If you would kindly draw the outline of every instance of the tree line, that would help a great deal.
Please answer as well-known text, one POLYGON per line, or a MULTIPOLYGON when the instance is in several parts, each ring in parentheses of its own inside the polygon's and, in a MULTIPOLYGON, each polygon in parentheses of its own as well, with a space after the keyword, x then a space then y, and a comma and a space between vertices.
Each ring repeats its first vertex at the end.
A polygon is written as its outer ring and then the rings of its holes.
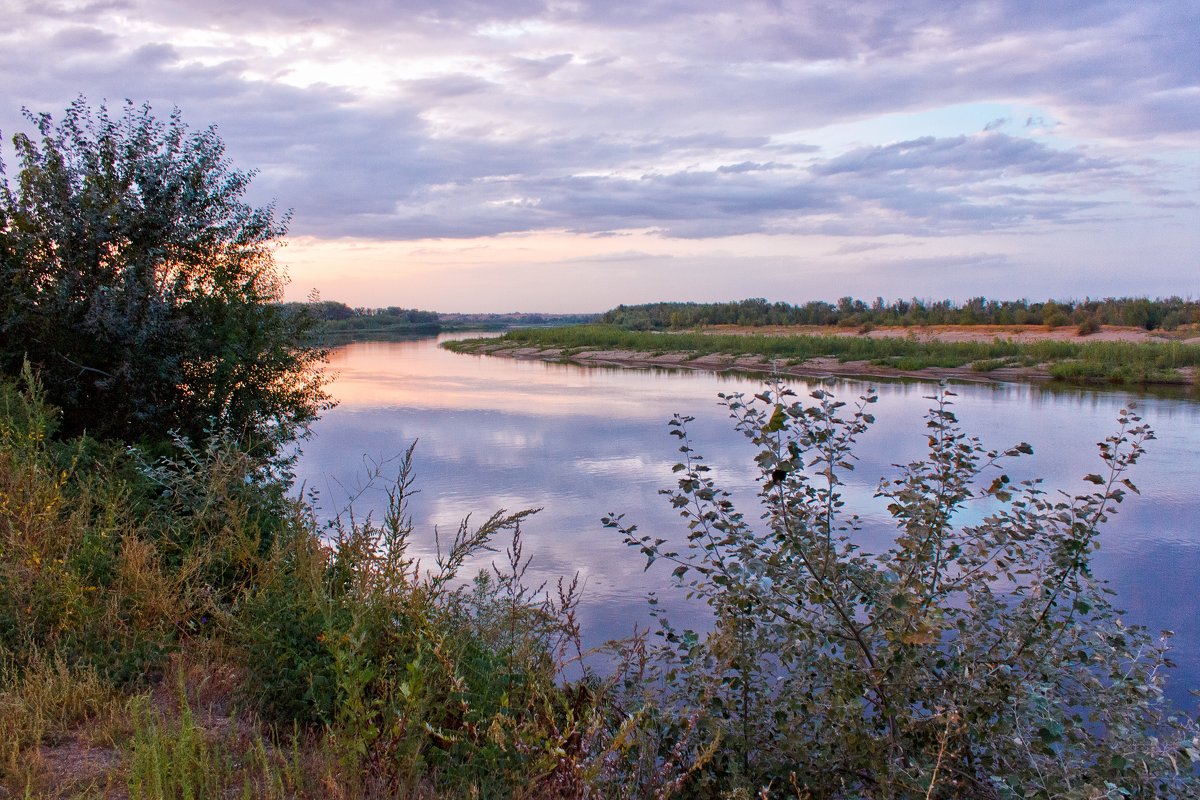
POLYGON ((604 313, 599 321, 632 330, 676 329, 710 325, 766 326, 770 325, 875 326, 960 325, 1044 325, 1050 327, 1079 326, 1081 333, 1094 332, 1101 325, 1131 326, 1151 330, 1175 330, 1181 326, 1200 323, 1200 302, 1179 297, 1159 298, 1115 298, 1032 302, 1028 300, 1000 300, 976 297, 961 304, 948 300, 902 299, 886 302, 880 296, 869 302, 846 296, 833 303, 817 299, 803 304, 772 302, 762 298, 717 303, 663 302, 638 305, 621 305, 604 313))
POLYGON ((317 321, 314 332, 321 340, 373 338, 396 336, 437 334, 443 330, 439 314, 435 312, 391 306, 383 308, 352 307, 337 301, 316 300, 308 303, 290 303, 286 305, 293 314, 309 316, 317 321))
POLYGON ((491 313, 448 313, 390 306, 386 307, 353 307, 343 302, 324 300, 315 300, 305 303, 296 302, 285 304, 289 312, 316 320, 315 333, 322 341, 337 342, 347 339, 384 339, 394 336, 426 335, 455 330, 502 330, 514 327, 565 325, 592 322, 598 316, 594 314, 560 314, 529 312, 491 313))

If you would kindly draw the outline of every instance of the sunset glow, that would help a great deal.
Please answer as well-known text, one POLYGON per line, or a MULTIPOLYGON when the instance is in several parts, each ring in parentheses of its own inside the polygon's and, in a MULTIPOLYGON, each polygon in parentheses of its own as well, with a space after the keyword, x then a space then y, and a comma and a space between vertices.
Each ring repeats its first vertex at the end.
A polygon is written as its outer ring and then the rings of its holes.
POLYGON ((294 210, 289 246, 278 255, 292 277, 288 295, 452 311, 585 311, 662 299, 719 300, 756 296, 794 302, 843 296, 1060 298, 1113 295, 1196 295, 1200 238, 1200 66, 1195 55, 1195 11, 1187 1, 1030 7, 1022 3, 870 3, 832 9, 804 3, 688 4, 490 3, 323 4, 298 10, 293 4, 211 1, 182 5, 138 1, 120 6, 0 3, 7 22, 0 36, 0 132, 28 131, 20 107, 57 114, 80 93, 93 102, 150 101, 162 114, 177 105, 194 128, 216 123, 236 166, 259 170, 252 199, 294 210))

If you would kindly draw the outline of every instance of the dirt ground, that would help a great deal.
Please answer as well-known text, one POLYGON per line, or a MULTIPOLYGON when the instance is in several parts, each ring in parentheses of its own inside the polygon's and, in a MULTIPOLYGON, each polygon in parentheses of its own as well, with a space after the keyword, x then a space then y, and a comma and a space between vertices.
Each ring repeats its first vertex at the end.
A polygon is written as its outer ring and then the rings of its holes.
POLYGON ((759 327, 720 325, 707 327, 704 332, 721 333, 773 335, 865 336, 869 338, 909 337, 924 341, 934 340, 952 342, 1006 340, 1025 343, 1044 340, 1078 341, 1119 341, 1136 342, 1159 341, 1180 341, 1191 344, 1200 344, 1200 330, 1152 331, 1134 327, 1102 326, 1100 330, 1085 337, 1079 336, 1074 325, 1051 329, 1038 325, 986 325, 966 326, 946 325, 924 326, 884 326, 871 329, 863 334, 859 329, 827 326, 769 326, 759 327))

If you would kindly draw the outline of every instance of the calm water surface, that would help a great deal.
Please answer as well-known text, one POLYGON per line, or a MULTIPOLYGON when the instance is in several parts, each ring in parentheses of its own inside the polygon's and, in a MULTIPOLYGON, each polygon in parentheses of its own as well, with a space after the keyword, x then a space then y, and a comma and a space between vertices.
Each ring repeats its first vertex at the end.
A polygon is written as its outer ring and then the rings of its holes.
MULTIPOLYGON (((329 516, 362 488, 369 464, 394 459, 416 439, 417 493, 412 503, 418 554, 432 554, 434 525, 449 536, 466 514, 481 521, 497 509, 543 509, 523 526, 526 555, 533 555, 530 578, 537 581, 579 574, 585 585, 582 619, 589 644, 627 635, 635 623, 647 625, 646 594, 654 590, 676 624, 700 624, 704 615, 671 589, 666 564, 643 570, 644 560, 598 520, 610 512, 622 513, 643 532, 681 541, 685 525, 658 491, 672 485, 679 444, 665 426, 675 412, 696 417, 689 429, 695 446, 713 468, 719 484, 733 491, 746 518, 753 520, 757 476, 751 445, 734 430, 716 394, 759 391, 756 378, 682 371, 591 368, 450 353, 425 340, 353 344, 334 350, 330 366, 338 374, 331 391, 341 404, 318 423, 299 463, 298 479, 319 492, 322 511, 329 516)), ((1094 569, 1114 587, 1130 621, 1176 632, 1172 697, 1190 707, 1186 689, 1200 686, 1200 627, 1195 596, 1200 580, 1200 407, 1194 399, 1151 398, 1123 392, 1050 389, 1036 385, 956 385, 955 411, 966 430, 993 448, 1029 441, 1036 452, 1007 469, 1014 478, 1041 476, 1048 486, 1077 494, 1090 487, 1080 477, 1102 470, 1095 443, 1115 430, 1118 411, 1133 400, 1158 437, 1131 477, 1143 493, 1129 498, 1104 531, 1094 569)), ((934 386, 924 383, 883 383, 875 386, 880 398, 873 411, 878 421, 861 440, 856 470, 846 488, 848 504, 881 534, 889 525, 881 503, 872 496, 880 478, 896 474, 893 466, 923 456, 923 420, 934 386)), ((868 388, 865 382, 841 380, 827 385, 843 400, 853 400, 868 388)), ((383 505, 381 487, 365 490, 354 506, 359 515, 383 505)), ((802 395, 819 384, 798 381, 792 386, 802 395)))

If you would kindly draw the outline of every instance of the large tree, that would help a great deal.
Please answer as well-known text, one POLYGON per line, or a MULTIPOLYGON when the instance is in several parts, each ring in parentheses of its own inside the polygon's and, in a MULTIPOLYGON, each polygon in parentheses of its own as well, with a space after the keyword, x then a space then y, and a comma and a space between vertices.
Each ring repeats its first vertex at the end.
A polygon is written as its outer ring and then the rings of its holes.
POLYGON ((161 438, 174 430, 196 439, 213 427, 227 428, 248 445, 272 445, 291 437, 328 405, 321 368, 322 351, 307 342, 308 319, 281 306, 283 277, 272 256, 287 228, 272 206, 254 208, 243 199, 254 173, 232 168, 214 127, 191 131, 176 109, 166 121, 155 118, 148 105, 125 104, 118 115, 78 98, 57 122, 49 115, 24 112, 38 135, 16 134, 12 140, 19 168, 13 187, 0 162, 0 369, 12 375, 27 359, 39 374, 50 399, 64 410, 63 430, 131 441, 161 438))

